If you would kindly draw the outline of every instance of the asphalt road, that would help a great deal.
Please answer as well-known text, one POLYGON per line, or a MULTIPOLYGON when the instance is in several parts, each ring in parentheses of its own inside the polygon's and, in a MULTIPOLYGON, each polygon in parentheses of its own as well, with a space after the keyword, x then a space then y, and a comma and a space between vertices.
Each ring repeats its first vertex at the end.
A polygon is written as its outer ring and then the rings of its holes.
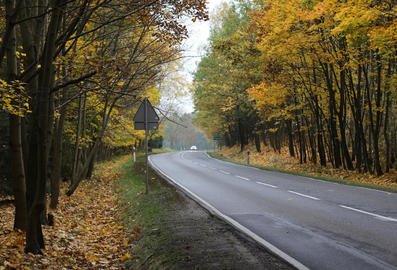
POLYGON ((358 187, 349 186, 281 173, 261 170, 255 168, 229 163, 211 158, 204 152, 185 151, 150 156, 151 166, 184 189, 188 191, 209 207, 214 208, 228 219, 251 232, 310 269, 397 269, 397 194, 358 187))

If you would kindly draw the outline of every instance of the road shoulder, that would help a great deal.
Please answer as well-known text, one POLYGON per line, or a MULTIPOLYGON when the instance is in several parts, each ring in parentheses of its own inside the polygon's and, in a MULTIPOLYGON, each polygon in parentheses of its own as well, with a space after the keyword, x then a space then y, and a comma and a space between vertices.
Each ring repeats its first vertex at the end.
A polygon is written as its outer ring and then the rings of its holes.
MULTIPOLYGON (((293 269, 287 263, 265 250, 253 241, 237 231, 229 225, 211 214, 185 195, 152 172, 150 178, 150 195, 140 194, 136 197, 128 196, 123 197, 131 200, 129 210, 133 222, 129 222, 131 227, 141 229, 140 237, 133 242, 132 257, 126 264, 128 269, 293 269), (146 207, 148 211, 143 211, 146 207)), ((134 167, 134 171, 141 175, 142 171, 138 162, 134 167)), ((121 179, 122 188, 128 181, 121 179)), ((123 202, 128 205, 128 201, 123 202)))

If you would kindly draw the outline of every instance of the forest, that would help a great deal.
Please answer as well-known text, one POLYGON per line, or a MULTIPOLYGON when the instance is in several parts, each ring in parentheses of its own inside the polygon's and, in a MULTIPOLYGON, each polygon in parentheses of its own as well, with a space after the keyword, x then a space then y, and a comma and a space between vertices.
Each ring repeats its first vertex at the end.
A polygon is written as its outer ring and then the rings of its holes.
POLYGON ((196 115, 187 113, 180 115, 173 113, 170 118, 176 120, 175 122, 166 121, 162 130, 163 138, 163 147, 164 147, 176 150, 189 150, 192 146, 196 146, 200 150, 209 150, 213 148, 213 146, 208 140, 203 133, 194 126, 193 121, 196 115))
POLYGON ((3 0, 0 5, 1 18, 0 23, 0 135, 0 192, 14 195, 12 201, 15 206, 14 228, 26 232, 25 252, 41 254, 45 247, 42 225, 54 223, 51 213, 56 210, 60 193, 60 182, 64 179, 70 180, 67 195, 72 196, 82 179, 90 178, 95 163, 119 152, 131 151, 133 145, 139 146, 144 134, 133 129, 133 115, 143 97, 149 97, 153 104, 158 104, 160 96, 159 82, 166 77, 170 66, 181 57, 181 43, 187 36, 186 21, 207 20, 205 1, 199 0, 191 1, 101 0, 3 0))
POLYGON ((334 0, 283 0, 273 1, 259 0, 255 1, 238 1, 222 7, 217 14, 217 20, 211 31, 210 42, 194 76, 194 100, 197 117, 196 122, 209 136, 218 135, 222 137, 222 144, 228 146, 239 145, 241 152, 251 143, 259 153, 264 144, 277 152, 286 149, 291 157, 295 157, 302 164, 318 164, 323 167, 337 168, 372 174, 379 176, 397 168, 397 62, 397 7, 395 1, 359 0, 344 1, 334 0))

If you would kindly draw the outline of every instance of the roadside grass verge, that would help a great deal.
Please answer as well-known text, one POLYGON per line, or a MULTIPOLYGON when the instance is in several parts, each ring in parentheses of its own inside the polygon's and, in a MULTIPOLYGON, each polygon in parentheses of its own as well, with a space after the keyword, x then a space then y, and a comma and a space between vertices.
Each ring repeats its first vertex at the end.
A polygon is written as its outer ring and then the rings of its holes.
POLYGON ((145 156, 142 154, 138 154, 136 163, 133 164, 130 158, 119 167, 120 174, 119 189, 119 202, 123 211, 122 218, 123 222, 127 229, 136 235, 135 239, 131 239, 132 243, 131 250, 131 258, 126 264, 127 269, 140 269, 148 267, 148 261, 150 260, 149 269, 161 269, 163 265, 168 264, 178 256, 176 249, 169 243, 170 239, 168 229, 164 226, 162 221, 166 214, 164 211, 164 202, 172 203, 177 199, 171 192, 169 187, 165 186, 157 176, 149 168, 149 194, 145 194, 145 156), (154 255, 157 258, 153 259, 154 255))
POLYGON ((251 149, 250 165, 247 165, 245 152, 241 153, 236 149, 232 148, 214 152, 208 152, 209 155, 214 158, 242 165, 254 167, 265 170, 295 175, 348 185, 381 190, 389 192, 397 192, 397 173, 393 172, 380 177, 377 177, 368 173, 364 174, 353 171, 348 171, 340 169, 324 168, 309 164, 300 164, 295 159, 287 157, 284 155, 275 154, 267 152, 263 153, 257 153, 251 149))
POLYGON ((161 153, 172 152, 173 150, 169 148, 156 148, 152 149, 151 155, 152 154, 157 154, 161 153))

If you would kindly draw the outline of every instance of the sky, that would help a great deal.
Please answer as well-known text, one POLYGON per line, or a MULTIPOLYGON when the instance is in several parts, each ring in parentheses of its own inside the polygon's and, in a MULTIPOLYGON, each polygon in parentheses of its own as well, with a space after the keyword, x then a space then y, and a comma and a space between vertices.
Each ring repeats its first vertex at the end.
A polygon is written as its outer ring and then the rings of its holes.
MULTIPOLYGON (((228 0, 207 0, 209 15, 209 21, 203 21, 189 22, 187 26, 189 33, 189 37, 185 40, 183 45, 184 51, 184 57, 183 63, 182 70, 180 71, 188 82, 191 82, 193 78, 192 73, 195 71, 200 60, 200 56, 204 54, 206 45, 208 45, 208 40, 210 32, 210 28, 212 16, 220 5, 222 3, 228 0)), ((194 107, 191 95, 187 94, 186 96, 178 98, 175 103, 177 104, 178 110, 183 113, 189 113, 194 111, 194 107)))

